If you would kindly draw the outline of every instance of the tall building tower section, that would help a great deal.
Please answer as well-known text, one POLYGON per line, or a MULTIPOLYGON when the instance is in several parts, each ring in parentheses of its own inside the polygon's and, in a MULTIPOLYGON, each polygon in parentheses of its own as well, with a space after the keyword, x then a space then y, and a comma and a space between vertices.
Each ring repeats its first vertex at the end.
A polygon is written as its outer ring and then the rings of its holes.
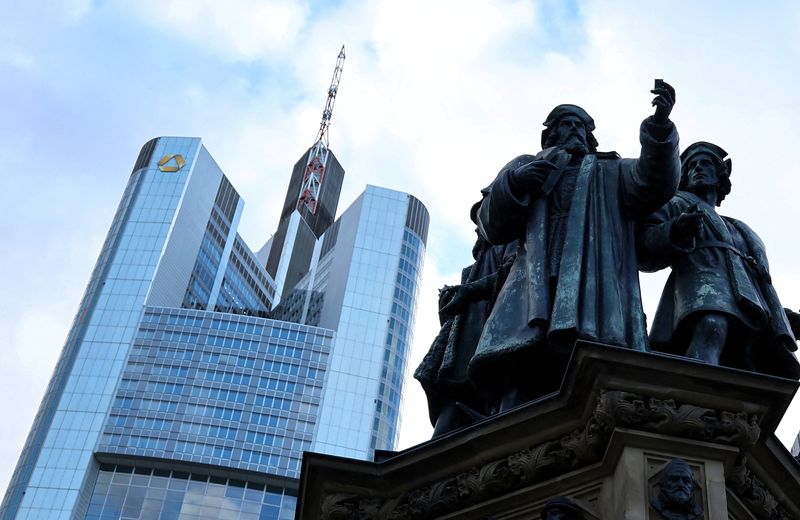
POLYGON ((294 166, 277 230, 271 239, 266 264, 267 271, 276 283, 275 303, 279 302, 284 292, 293 288, 296 284, 310 269, 315 242, 332 223, 336 213, 344 175, 344 170, 329 148, 328 133, 345 57, 344 46, 342 46, 335 67, 320 125, 315 142, 294 166))
POLYGON ((217 518, 219 492, 234 497, 242 519, 292 519, 301 452, 310 448, 334 331, 256 317, 271 308, 274 283, 236 231, 244 203, 199 139, 164 137, 147 142, 140 152, 37 415, 0 507, 0 519, 41 519, 174 518, 194 512, 205 518, 217 518), (163 494, 165 485, 179 492, 163 494))
POLYGON ((374 186, 369 186, 317 242, 311 270, 274 310, 276 317, 337 330, 324 390, 318 427, 311 450, 355 458, 370 459, 375 450, 394 450, 397 442, 405 372, 411 343, 418 290, 423 263, 429 224, 428 211, 419 200, 408 194, 374 186))
MULTIPOLYGON (((428 213, 420 201, 408 194, 370 186, 333 224, 321 224, 327 188, 335 205, 343 173, 332 154, 321 151, 328 167, 312 196, 291 205, 296 215, 312 215, 308 248, 307 272, 276 308, 276 282, 237 232, 244 202, 198 137, 160 137, 147 142, 140 152, 0 508, 0 519, 171 520, 201 519, 293 520, 303 451, 317 451, 369 460, 377 449, 395 449, 403 384, 428 225, 428 213)), ((307 181, 305 158, 296 169, 298 186, 307 181)))

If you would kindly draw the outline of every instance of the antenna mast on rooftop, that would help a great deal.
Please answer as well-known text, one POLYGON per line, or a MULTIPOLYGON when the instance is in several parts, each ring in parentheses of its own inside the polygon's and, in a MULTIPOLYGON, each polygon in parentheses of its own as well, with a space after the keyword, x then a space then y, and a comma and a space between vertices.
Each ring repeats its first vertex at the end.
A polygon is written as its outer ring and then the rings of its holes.
POLYGON ((329 140, 328 132, 345 58, 345 49, 344 44, 338 55, 331 83, 328 90, 328 94, 319 129, 314 144, 309 152, 309 156, 297 204, 298 210, 304 204, 312 214, 316 214, 317 204, 324 175, 325 166, 327 162, 329 140))

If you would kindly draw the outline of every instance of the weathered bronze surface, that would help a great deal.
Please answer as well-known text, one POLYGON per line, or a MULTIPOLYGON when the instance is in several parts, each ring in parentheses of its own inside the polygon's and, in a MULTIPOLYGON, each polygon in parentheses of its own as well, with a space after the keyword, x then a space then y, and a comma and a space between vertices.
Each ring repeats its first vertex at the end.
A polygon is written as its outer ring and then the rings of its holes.
POLYGON ((671 200, 640 225, 638 235, 640 267, 647 272, 669 267, 671 271, 650 331, 651 348, 709 362, 796 379, 800 376, 800 366, 792 353, 797 347, 790 323, 772 284, 765 247, 758 235, 740 220, 717 214, 716 208, 731 190, 732 163, 726 151, 714 144, 702 141, 691 144, 682 154, 682 175, 679 191, 671 200))

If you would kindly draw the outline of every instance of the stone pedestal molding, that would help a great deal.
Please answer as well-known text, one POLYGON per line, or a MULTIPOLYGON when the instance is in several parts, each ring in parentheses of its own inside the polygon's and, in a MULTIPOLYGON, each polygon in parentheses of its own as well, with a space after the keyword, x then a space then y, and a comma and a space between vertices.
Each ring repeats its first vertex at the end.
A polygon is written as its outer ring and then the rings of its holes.
POLYGON ((598 344, 578 343, 560 391, 453 433, 372 463, 309 453, 304 459, 298 510, 300 520, 327 520, 538 519, 544 504, 556 497, 569 498, 588 519, 619 520, 659 520, 672 518, 800 520, 800 467, 773 434, 798 385, 793 381, 713 366, 671 356, 635 352, 598 344), (662 485, 661 473, 673 459, 682 459, 692 471, 693 495, 687 506, 662 507, 671 504, 668 492, 656 500, 662 485))

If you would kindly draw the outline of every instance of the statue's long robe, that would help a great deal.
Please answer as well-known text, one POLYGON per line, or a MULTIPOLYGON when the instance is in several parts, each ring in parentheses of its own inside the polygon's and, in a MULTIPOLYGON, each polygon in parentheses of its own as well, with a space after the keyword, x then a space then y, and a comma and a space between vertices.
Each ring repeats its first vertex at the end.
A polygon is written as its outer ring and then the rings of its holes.
POLYGON ((796 379, 800 376, 800 366, 790 351, 796 350, 795 339, 780 301, 768 275, 768 262, 764 244, 755 232, 741 221, 718 214, 714 207, 690 192, 679 191, 670 201, 646 219, 639 227, 638 254, 640 270, 655 271, 668 267, 672 269, 664 288, 650 331, 650 342, 653 349, 681 355, 685 353, 690 339, 690 326, 697 314, 711 312, 722 313, 734 321, 728 336, 728 346, 739 350, 727 357, 736 366, 796 379), (703 212, 703 225, 700 236, 690 244, 678 245, 669 240, 673 220, 693 205, 703 212))
POLYGON ((431 422, 435 426, 440 413, 447 403, 459 402, 481 413, 486 413, 482 396, 477 394, 468 379, 468 365, 475 351, 483 326, 516 252, 515 244, 492 246, 484 242, 485 246, 481 248, 474 263, 462 270, 461 285, 479 286, 474 297, 462 312, 442 323, 441 330, 414 373, 414 378, 420 382, 426 394, 431 422))
MULTIPOLYGON (((578 172, 567 220, 558 276, 551 279, 548 266, 548 228, 550 197, 529 193, 517 194, 510 184, 510 171, 536 158, 545 158, 559 165, 567 163, 566 151, 547 149, 534 156, 524 155, 513 160, 501 170, 494 182, 484 191, 486 195, 478 213, 479 230, 490 243, 497 244, 520 240, 519 252, 484 328, 469 368, 470 379, 485 389, 500 385, 511 368, 519 370, 520 364, 535 363, 535 351, 549 348, 569 352, 577 338, 643 351, 647 350, 646 322, 641 303, 635 244, 635 221, 657 209, 669 200, 676 191, 680 175, 677 131, 672 123, 657 125, 649 118, 643 122, 640 131, 641 153, 639 159, 622 159, 615 153, 591 154, 584 158, 578 172)), ((532 371, 548 369, 544 367, 529 367, 532 371)), ((555 182, 545 182, 545 190, 555 182)), ((560 174, 557 168, 551 175, 560 174)))

